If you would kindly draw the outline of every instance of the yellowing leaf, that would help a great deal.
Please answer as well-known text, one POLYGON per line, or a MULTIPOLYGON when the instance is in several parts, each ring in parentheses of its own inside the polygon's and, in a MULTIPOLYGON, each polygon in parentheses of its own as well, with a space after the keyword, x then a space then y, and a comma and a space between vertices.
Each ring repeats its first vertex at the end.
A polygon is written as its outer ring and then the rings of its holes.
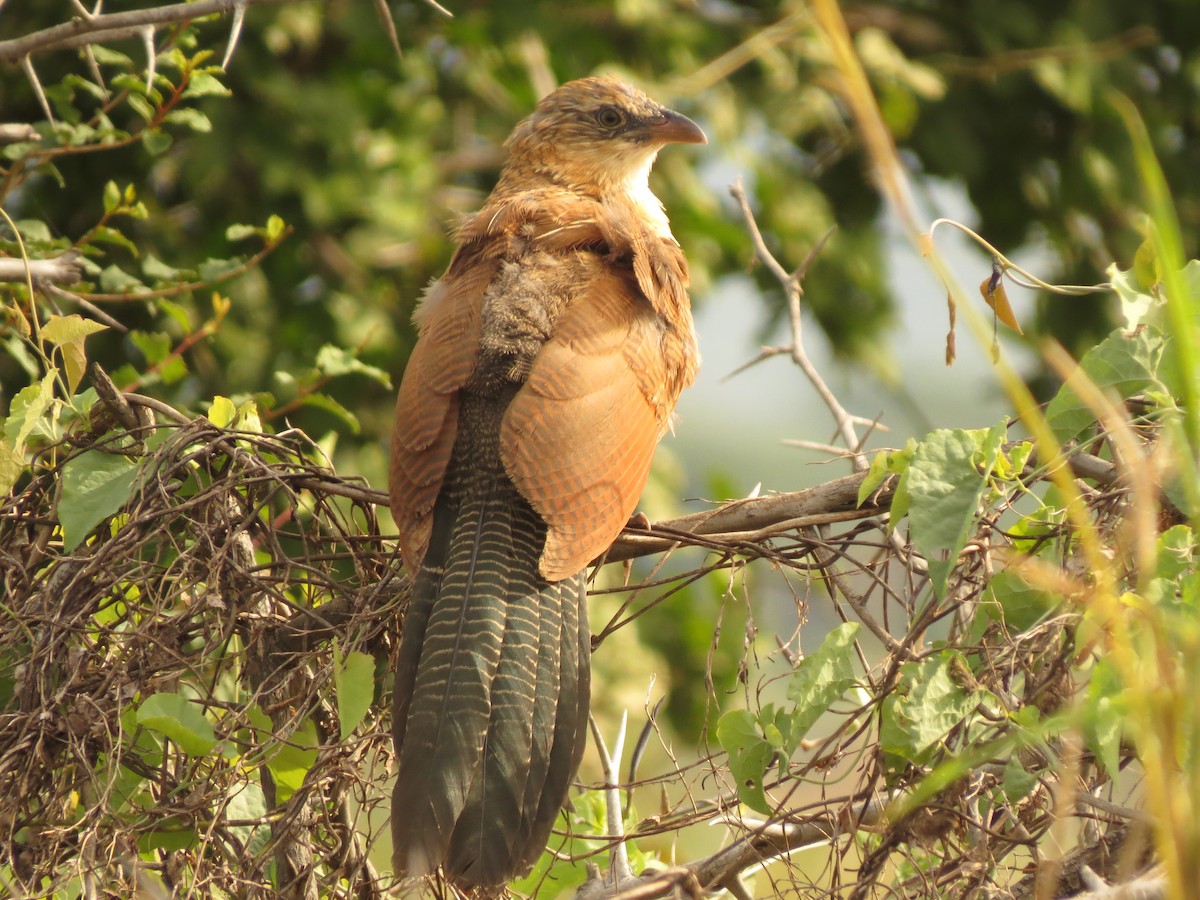
POLYGON ((1003 279, 990 276, 982 281, 980 285, 980 290, 984 299, 994 312, 998 320, 1014 330, 1019 334, 1023 332, 1013 312, 1005 291, 1003 279))
POLYGON ((52 315, 49 320, 42 328, 41 332, 44 339, 57 346, 75 342, 81 340, 91 334, 108 329, 106 325, 86 319, 79 315, 73 314, 66 316, 60 316, 52 315))
POLYGON ((236 408, 230 399, 222 396, 216 396, 208 408, 207 417, 215 426, 222 428, 228 427, 232 423, 237 412, 236 408))

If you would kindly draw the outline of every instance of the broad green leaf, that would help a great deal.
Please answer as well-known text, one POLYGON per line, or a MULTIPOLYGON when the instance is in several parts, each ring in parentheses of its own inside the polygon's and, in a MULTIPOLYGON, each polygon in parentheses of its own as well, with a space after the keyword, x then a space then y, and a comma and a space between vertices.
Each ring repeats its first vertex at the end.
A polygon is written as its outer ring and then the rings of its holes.
POLYGON ((1025 632, 1059 604, 1060 600, 1047 592, 1030 586, 1013 570, 1008 569, 997 573, 988 583, 981 609, 985 616, 996 621, 1002 621, 1008 630, 1014 633, 1025 632))
POLYGON ((1015 754, 1009 758, 1004 770, 1002 788, 1005 798, 1010 802, 1014 803, 1022 799, 1030 793, 1038 781, 1037 775, 1026 771, 1015 754))
MULTIPOLYGON (((1146 326, 1131 336, 1117 330, 1086 353, 1080 361, 1078 372, 1087 377, 1100 389, 1116 393, 1123 400, 1145 390, 1165 390, 1157 375, 1165 346, 1162 333, 1146 326)), ((1076 439, 1093 425, 1097 414, 1084 403, 1069 383, 1064 385, 1047 406, 1046 418, 1057 439, 1063 443, 1076 439)))
POLYGON ((1085 743, 1112 777, 1117 777, 1120 769, 1121 722, 1128 718, 1129 712, 1121 679, 1114 665, 1107 659, 1101 658, 1093 669, 1088 684, 1087 696, 1083 706, 1083 729, 1085 743))
POLYGON ((42 417, 51 406, 54 400, 54 386, 55 372, 49 372, 38 382, 21 389, 11 401, 9 413, 4 426, 4 432, 16 454, 23 453, 25 443, 42 417))
POLYGON ((373 656, 355 651, 342 659, 335 645, 335 666, 334 675, 341 736, 342 740, 347 739, 361 721, 370 707, 374 693, 375 662, 373 656))
POLYGON ((198 704, 177 693, 163 692, 147 698, 137 710, 138 723, 171 739, 188 755, 206 755, 216 744, 213 728, 198 704))
MULTIPOLYGON (((196 828, 180 817, 170 817, 158 822, 156 829, 143 833, 138 840, 138 846, 142 853, 153 853, 157 851, 185 851, 195 846, 199 839, 196 828)), ((139 872, 139 882, 143 876, 139 872)), ((169 896, 164 889, 164 896, 169 896)))
POLYGON ((904 479, 910 502, 908 513, 911 538, 928 562, 934 592, 943 597, 949 575, 977 520, 978 508, 1005 434, 1005 423, 999 423, 988 431, 938 430, 926 435, 917 445, 904 479))
MULTIPOLYGON (((248 782, 236 786, 225 807, 223 819, 231 821, 245 821, 264 820, 268 811, 265 796, 260 786, 255 782, 248 782)), ((270 827, 264 824, 255 825, 228 825, 229 830, 238 838, 243 848, 243 855, 247 858, 255 858, 270 839, 270 827)))
POLYGON ((1137 277, 1135 269, 1122 270, 1114 262, 1106 271, 1113 289, 1116 293, 1121 304, 1123 317, 1126 323, 1126 330, 1132 331, 1145 320, 1150 311, 1162 305, 1162 299, 1144 290, 1137 277))
POLYGON ((951 676, 951 666, 957 657, 947 651, 917 663, 906 663, 902 669, 903 692, 897 692, 888 697, 883 706, 883 719, 880 731, 880 744, 884 750, 914 762, 920 762, 924 753, 948 734, 980 701, 980 695, 965 693, 951 676))
POLYGON ((316 367, 322 374, 332 377, 353 373, 363 374, 382 385, 390 389, 391 383, 388 373, 378 368, 364 363, 356 357, 354 352, 327 343, 317 352, 316 367))
POLYGON ((727 713, 721 717, 717 727, 717 739, 729 756, 730 770, 737 782, 739 799, 749 807, 761 813, 771 815, 771 810, 766 800, 763 786, 766 772, 777 750, 760 733, 755 718, 750 712, 742 710, 727 713))
POLYGON ((789 756, 812 726, 854 683, 854 640, 861 628, 857 623, 843 623, 829 632, 816 652, 805 657, 797 666, 789 681, 786 697, 796 705, 786 716, 788 725, 786 749, 789 756))
POLYGON ((69 460, 63 467, 62 480, 62 493, 59 505, 59 520, 62 526, 64 549, 69 551, 75 548, 96 525, 119 510, 129 499, 137 473, 137 466, 123 456, 90 451, 69 460))
POLYGON ((315 724, 306 718, 286 742, 281 741, 279 751, 269 760, 268 765, 277 786, 280 801, 285 801, 301 787, 307 773, 316 762, 318 754, 318 739, 315 724))

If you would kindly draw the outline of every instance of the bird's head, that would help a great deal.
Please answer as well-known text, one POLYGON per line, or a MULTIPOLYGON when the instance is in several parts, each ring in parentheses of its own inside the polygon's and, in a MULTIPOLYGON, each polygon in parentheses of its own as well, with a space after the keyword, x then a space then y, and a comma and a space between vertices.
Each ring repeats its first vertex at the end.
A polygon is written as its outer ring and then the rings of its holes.
POLYGON ((689 118, 655 103, 640 90, 614 76, 596 76, 568 82, 542 99, 533 113, 516 127, 505 145, 508 155, 504 177, 518 180, 545 179, 561 186, 603 192, 645 186, 647 174, 660 148, 671 143, 708 143, 703 131, 689 118))

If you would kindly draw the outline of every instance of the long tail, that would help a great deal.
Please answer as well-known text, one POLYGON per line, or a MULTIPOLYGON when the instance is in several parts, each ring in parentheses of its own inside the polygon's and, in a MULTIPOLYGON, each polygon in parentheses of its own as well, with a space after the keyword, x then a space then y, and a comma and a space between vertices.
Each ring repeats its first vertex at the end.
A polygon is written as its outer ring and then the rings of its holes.
POLYGON ((492 427, 473 410, 463 409, 470 430, 461 436, 435 511, 432 535, 424 564, 416 579, 402 637, 394 693, 394 739, 399 765, 392 807, 393 845, 396 868, 410 876, 428 875, 440 866, 448 879, 460 887, 496 887, 529 870, 545 846, 583 752, 589 697, 590 636, 586 615, 584 573, 552 585, 538 575, 538 561, 545 539, 545 524, 518 493, 500 466, 492 427))

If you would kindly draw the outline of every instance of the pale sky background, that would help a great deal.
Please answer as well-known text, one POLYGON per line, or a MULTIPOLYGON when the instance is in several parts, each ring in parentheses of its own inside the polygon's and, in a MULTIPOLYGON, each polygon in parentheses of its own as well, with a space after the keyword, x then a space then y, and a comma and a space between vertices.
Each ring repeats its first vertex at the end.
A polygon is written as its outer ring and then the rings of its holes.
MULTIPOLYGON (((721 379, 758 353, 761 344, 757 338, 766 314, 755 284, 745 276, 721 280, 710 295, 700 298, 696 319, 703 362, 695 385, 683 394, 678 406, 675 433, 663 442, 682 457, 694 479, 715 468, 736 479, 739 490, 749 492, 761 480, 763 492, 796 490, 851 473, 848 462, 825 463, 828 456, 782 443, 790 438, 830 443, 834 432, 833 418, 801 371, 783 354, 726 380, 721 379)), ((957 337, 958 359, 950 368, 944 362, 947 317, 946 294, 926 263, 908 243, 898 223, 885 212, 878 226, 888 233, 887 262, 897 304, 897 328, 885 337, 922 422, 866 368, 834 360, 827 339, 810 314, 805 316, 804 341, 808 354, 846 410, 871 419, 880 414, 891 431, 874 435, 867 447, 897 447, 935 427, 979 428, 993 425, 1010 410, 994 375, 989 346, 981 347, 960 317, 957 337)), ((955 229, 938 228, 936 242, 954 273, 989 319, 990 313, 974 288, 990 271, 990 257, 955 229)), ((976 216, 959 187, 944 183, 928 185, 925 225, 944 215, 972 225, 976 216)), ((1031 353, 1001 324, 1001 346, 1020 371, 1030 368, 1031 353)), ((1011 286, 1008 293, 1019 321, 1031 321, 1034 294, 1011 286)), ((1015 261, 1036 271, 1046 258, 1035 250, 1014 253, 1003 247, 1015 261)), ((785 322, 767 343, 787 344, 785 322)))

